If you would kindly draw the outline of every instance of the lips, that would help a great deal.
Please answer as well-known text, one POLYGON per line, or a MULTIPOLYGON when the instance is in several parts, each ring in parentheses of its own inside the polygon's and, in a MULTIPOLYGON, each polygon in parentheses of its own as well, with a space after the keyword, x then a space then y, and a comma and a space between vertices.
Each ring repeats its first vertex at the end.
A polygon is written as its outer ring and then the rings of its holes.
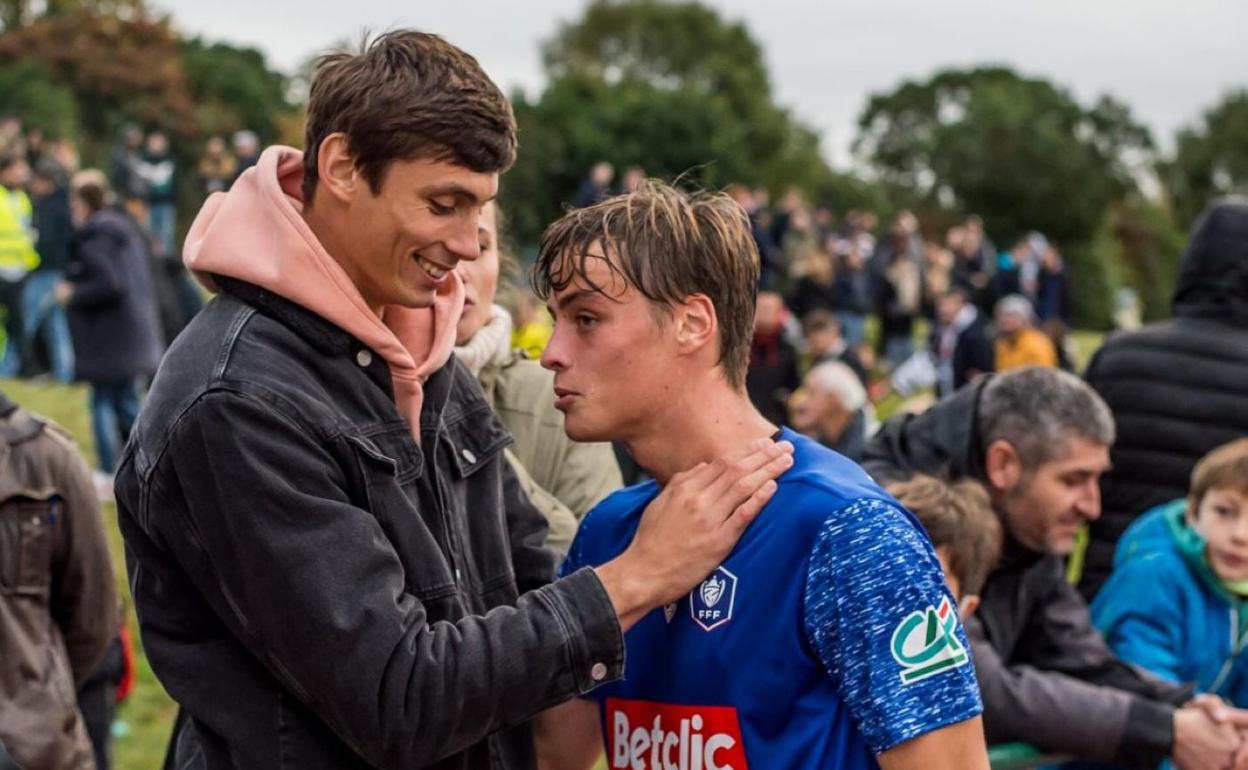
POLYGON ((556 397, 555 404, 556 409, 566 410, 580 394, 574 391, 556 387, 554 391, 556 397))
POLYGON ((416 253, 413 258, 419 267, 436 283, 441 283, 447 276, 453 268, 442 265, 432 261, 416 253))

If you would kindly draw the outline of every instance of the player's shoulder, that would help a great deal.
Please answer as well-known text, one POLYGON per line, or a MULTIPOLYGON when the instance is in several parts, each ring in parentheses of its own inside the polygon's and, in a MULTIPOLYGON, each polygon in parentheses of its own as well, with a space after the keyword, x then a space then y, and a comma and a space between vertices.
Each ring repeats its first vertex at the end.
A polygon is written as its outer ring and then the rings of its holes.
POLYGON ((898 502, 874 481, 860 465, 809 438, 786 429, 781 437, 795 444, 794 465, 780 480, 775 501, 786 509, 786 518, 803 520, 820 529, 831 521, 848 525, 880 517, 906 522, 909 516, 898 502))
POLYGON ((631 541, 646 505, 659 493, 656 481, 650 480, 614 491, 592 508, 581 521, 568 558, 578 566, 593 565, 605 562, 619 553, 631 541))

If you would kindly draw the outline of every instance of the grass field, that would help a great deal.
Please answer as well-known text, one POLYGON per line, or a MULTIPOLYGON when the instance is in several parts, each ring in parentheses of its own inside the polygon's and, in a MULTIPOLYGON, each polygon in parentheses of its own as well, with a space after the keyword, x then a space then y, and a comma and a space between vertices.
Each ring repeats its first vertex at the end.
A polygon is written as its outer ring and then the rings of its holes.
MULTIPOLYGON (((143 654, 126 578, 121 539, 117 526, 116 509, 112 504, 104 504, 103 514, 116 574, 118 589, 127 604, 126 618, 136 642, 138 666, 136 686, 132 695, 120 708, 114 731, 114 767, 120 770, 156 770, 161 767, 176 708, 155 677, 143 654)), ((93 462, 94 456, 85 388, 4 380, 0 380, 0 388, 17 403, 57 422, 73 433, 87 458, 93 462)), ((1074 333, 1081 368, 1100 344, 1101 334, 1089 332, 1074 333)))

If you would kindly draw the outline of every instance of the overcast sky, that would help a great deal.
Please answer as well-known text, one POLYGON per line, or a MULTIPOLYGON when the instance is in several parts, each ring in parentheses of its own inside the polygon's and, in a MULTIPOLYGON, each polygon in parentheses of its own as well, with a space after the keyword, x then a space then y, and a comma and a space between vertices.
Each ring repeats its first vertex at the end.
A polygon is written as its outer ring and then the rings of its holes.
MULTIPOLYGON (((1192 123, 1230 88, 1248 88, 1248 0, 909 0, 832 1, 828 0, 715 0, 709 3, 730 19, 743 20, 762 46, 777 99, 822 133, 824 153, 841 167, 847 164, 857 118, 869 95, 946 67, 1005 62, 1030 75, 1047 77, 1067 87, 1084 103, 1107 91, 1128 103, 1136 117, 1150 125, 1162 147, 1170 147, 1175 129, 1192 123)), ((536 95, 543 85, 539 47, 562 23, 577 18, 585 3, 580 0, 507 0, 397 3, 384 0, 307 0, 267 3, 256 0, 152 0, 153 5, 172 14, 175 26, 185 34, 255 46, 265 51, 277 68, 292 72, 310 55, 367 30, 412 26, 439 33, 476 56, 493 78, 509 92, 517 85, 536 95)))

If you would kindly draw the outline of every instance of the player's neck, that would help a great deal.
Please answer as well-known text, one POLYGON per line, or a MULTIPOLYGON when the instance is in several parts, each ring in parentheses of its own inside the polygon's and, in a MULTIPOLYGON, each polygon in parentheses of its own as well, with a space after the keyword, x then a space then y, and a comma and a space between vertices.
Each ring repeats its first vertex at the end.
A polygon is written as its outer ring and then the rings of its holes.
POLYGON ((688 396, 657 414, 647 430, 626 442, 626 446, 638 464, 649 472, 662 486, 675 474, 693 467, 699 463, 723 457, 736 458, 748 453, 750 441, 773 436, 778 428, 759 414, 744 392, 734 389, 720 378, 701 387, 691 387, 684 389, 688 396))

